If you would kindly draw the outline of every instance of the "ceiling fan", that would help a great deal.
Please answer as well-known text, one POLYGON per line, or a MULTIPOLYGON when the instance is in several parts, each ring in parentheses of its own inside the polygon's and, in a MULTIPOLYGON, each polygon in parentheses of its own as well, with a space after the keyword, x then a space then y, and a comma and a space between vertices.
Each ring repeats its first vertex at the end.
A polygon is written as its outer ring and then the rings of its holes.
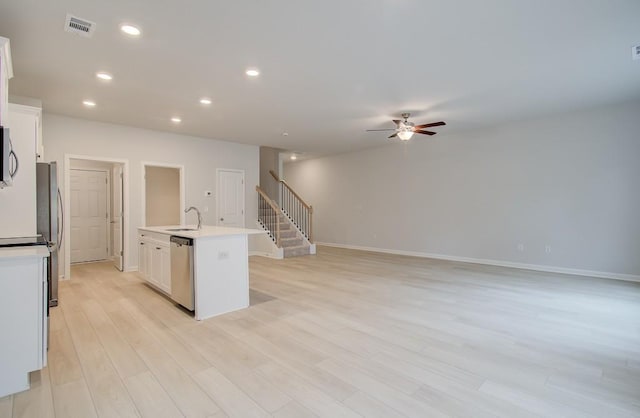
POLYGON ((388 139, 397 137, 404 141, 408 141, 416 133, 428 135, 435 135, 437 132, 423 130, 423 128, 427 128, 447 125, 444 121, 418 125, 406 120, 410 117, 410 113, 403 113, 401 117, 405 120, 392 120, 396 125, 396 129, 377 129, 367 130, 367 132, 376 131, 395 131, 388 139))

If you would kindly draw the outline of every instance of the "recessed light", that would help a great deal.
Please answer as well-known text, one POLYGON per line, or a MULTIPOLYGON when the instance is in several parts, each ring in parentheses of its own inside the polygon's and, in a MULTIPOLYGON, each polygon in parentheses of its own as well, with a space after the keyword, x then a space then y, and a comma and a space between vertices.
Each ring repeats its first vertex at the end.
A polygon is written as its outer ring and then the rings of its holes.
POLYGON ((260 71, 256 69, 248 69, 247 71, 246 69, 246 74, 251 77, 257 77, 260 73, 260 71))
POLYGON ((113 79, 113 77, 111 74, 104 72, 98 72, 97 74, 96 72, 96 77, 100 79, 105 81, 109 81, 113 79))
POLYGON ((210 105, 212 102, 212 100, 208 98, 201 98, 200 101, 201 104, 206 105, 210 105))
POLYGON ((138 36, 141 34, 141 30, 138 28, 132 25, 126 24, 124 24, 120 26, 121 31, 128 35, 133 36, 138 36))
POLYGON ((177 124, 182 122, 182 119, 178 117, 172 117, 171 119, 171 123, 172 122, 177 124))
POLYGON ((297 160, 297 156, 295 155, 291 155, 290 159, 293 160, 297 160))
POLYGON ((85 106, 90 107, 95 107, 96 105, 96 103, 94 101, 90 100, 85 100, 82 102, 85 106))

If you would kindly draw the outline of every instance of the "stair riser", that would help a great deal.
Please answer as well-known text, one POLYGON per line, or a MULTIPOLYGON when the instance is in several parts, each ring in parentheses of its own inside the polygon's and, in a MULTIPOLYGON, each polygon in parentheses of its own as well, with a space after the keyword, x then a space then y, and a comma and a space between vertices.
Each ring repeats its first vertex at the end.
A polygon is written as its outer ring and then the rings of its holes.
POLYGON ((296 236, 297 235, 295 230, 289 229, 291 230, 282 231, 281 229, 280 235, 281 239, 290 238, 295 238, 296 236))
POLYGON ((300 256, 308 255, 310 254, 310 250, 309 246, 304 248, 283 248, 284 252, 284 257, 286 258, 300 256))
POLYGON ((303 241, 300 239, 281 239, 281 245, 283 248, 294 247, 300 246, 303 245, 303 241))

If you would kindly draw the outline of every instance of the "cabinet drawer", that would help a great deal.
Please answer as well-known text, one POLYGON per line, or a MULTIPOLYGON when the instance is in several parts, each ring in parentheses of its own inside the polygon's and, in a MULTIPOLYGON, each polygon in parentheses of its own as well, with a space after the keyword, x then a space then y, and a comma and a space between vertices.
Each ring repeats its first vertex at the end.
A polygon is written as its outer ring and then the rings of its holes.
POLYGON ((170 239, 170 235, 161 233, 147 231, 143 230, 139 230, 138 236, 139 240, 144 239, 156 241, 160 243, 161 243, 169 245, 170 239))

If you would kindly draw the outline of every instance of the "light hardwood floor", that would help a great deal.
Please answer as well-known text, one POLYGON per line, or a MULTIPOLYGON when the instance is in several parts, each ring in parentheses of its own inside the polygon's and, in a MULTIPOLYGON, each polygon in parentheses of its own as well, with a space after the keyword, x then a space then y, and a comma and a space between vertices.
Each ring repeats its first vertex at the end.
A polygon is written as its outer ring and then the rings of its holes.
POLYGON ((251 258, 252 307, 199 323, 130 274, 118 273, 107 263, 73 266, 73 280, 61 283, 59 307, 52 310, 49 367, 32 375, 33 389, 0 400, 0 417, 99 417, 124 416, 165 417, 343 417, 363 416, 378 417, 495 417, 640 417, 640 284, 319 247, 318 255, 280 261, 256 257, 251 258))

